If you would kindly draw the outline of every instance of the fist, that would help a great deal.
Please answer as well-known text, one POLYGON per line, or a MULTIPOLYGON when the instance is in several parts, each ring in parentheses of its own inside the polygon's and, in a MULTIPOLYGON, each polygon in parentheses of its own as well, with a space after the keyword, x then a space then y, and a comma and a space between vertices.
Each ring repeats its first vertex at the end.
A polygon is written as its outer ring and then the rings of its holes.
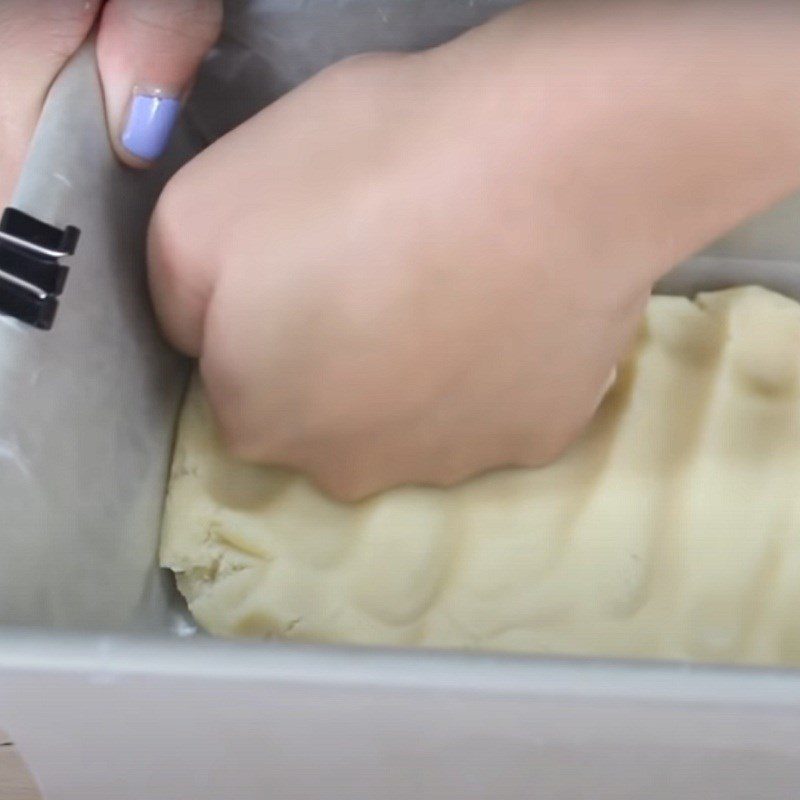
POLYGON ((249 461, 298 468, 335 496, 352 500, 406 481, 447 486, 486 469, 508 465, 538 465, 553 459, 576 437, 594 413, 641 316, 652 276, 615 262, 613 253, 599 264, 592 230, 581 229, 584 198, 569 182, 573 167, 556 137, 534 136, 539 121, 545 129, 547 108, 520 119, 513 94, 499 97, 486 72, 452 61, 448 50, 418 54, 361 56, 328 69, 216 143, 185 167, 166 188, 152 219, 149 244, 150 278, 156 309, 168 338, 182 351, 199 358, 201 374, 224 441, 235 455, 249 461))

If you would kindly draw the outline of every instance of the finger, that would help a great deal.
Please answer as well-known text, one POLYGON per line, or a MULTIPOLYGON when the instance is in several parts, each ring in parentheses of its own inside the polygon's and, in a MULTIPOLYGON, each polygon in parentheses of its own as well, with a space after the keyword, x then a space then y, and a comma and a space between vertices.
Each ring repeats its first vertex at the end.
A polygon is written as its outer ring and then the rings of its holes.
POLYGON ((85 39, 97 14, 101 0, 4 0, 0 5, 0 75, 4 76, 0 89, 0 201, 4 206, 12 192, 31 136, 38 120, 45 97, 55 77, 85 39))
POLYGON ((165 150, 184 101, 201 61, 218 37, 222 21, 222 0, 109 0, 103 12, 97 43, 98 64, 104 89, 109 130, 112 143, 119 157, 131 167, 147 167, 160 157, 165 150))

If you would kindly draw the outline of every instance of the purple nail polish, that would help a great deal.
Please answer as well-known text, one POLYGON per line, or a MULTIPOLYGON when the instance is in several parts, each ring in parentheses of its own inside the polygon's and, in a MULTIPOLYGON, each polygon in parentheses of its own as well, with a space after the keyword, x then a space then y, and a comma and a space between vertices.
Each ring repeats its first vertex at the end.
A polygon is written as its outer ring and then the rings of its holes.
POLYGON ((133 155, 146 161, 154 161, 162 155, 168 144, 171 133, 181 109, 180 99, 153 94, 135 94, 132 100, 126 125, 121 138, 122 145, 133 155))

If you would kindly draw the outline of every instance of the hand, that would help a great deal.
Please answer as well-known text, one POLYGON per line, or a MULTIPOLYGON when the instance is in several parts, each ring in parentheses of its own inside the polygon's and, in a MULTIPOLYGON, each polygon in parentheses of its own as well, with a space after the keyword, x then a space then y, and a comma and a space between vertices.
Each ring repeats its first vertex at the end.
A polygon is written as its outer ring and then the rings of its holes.
POLYGON ((493 466, 542 464, 563 451, 589 421, 638 325, 653 281, 677 261, 800 184, 800 102, 789 103, 783 78, 797 33, 744 49, 756 20, 728 12, 722 27, 713 4, 603 4, 606 10, 589 13, 586 6, 536 2, 444 46, 421 54, 361 57, 328 69, 209 148, 176 176, 162 195, 150 231, 150 276, 155 303, 166 333, 177 346, 200 359, 201 373, 222 434, 234 453, 248 460, 298 467, 335 495, 352 499, 407 481, 447 485, 493 466), (759 92, 742 94, 739 69, 760 75, 759 92), (719 120, 739 120, 720 135, 719 120))
POLYGON ((541 235, 559 227, 550 210, 542 219, 531 183, 517 179, 513 146, 498 139, 497 121, 463 92, 449 92, 423 58, 388 56, 357 59, 331 69, 216 144, 181 172, 162 196, 151 229, 151 279, 157 306, 169 336, 183 351, 200 356, 202 373, 224 436, 235 453, 246 459, 290 465, 308 471, 329 492, 350 499, 408 480, 445 485, 492 466, 541 463, 552 458, 580 431, 596 409, 614 367, 634 331, 647 293, 648 281, 619 271, 601 273, 583 251, 566 261, 541 235))
MULTIPOLYGON (((166 102, 150 124, 131 131, 126 117, 136 87, 156 90, 166 97, 182 97, 189 87, 198 64, 217 37, 221 22, 221 0, 17 0, 3 0, 0 9, 0 130, 0 201, 8 202, 49 87, 66 62, 82 44, 94 23, 98 21, 98 60, 106 98, 111 139, 120 158, 130 166, 145 167, 165 148, 176 105, 166 102)), ((139 101, 140 119, 147 100, 139 101)))

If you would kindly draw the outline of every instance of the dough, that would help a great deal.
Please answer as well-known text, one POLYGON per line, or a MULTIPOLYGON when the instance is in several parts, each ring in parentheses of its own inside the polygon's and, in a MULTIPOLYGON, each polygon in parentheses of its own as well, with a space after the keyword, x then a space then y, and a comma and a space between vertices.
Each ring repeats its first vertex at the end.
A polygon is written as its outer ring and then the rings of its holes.
POLYGON ((426 646, 583 655, 632 656, 800 665, 800 304, 761 289, 750 288, 700 295, 696 301, 658 296, 651 301, 640 339, 589 431, 565 457, 544 470, 501 470, 452 489, 400 488, 356 505, 334 503, 296 474, 234 463, 220 449, 200 386, 194 381, 182 415, 164 521, 161 563, 176 572, 178 584, 198 622, 214 634, 389 645, 426 646))

